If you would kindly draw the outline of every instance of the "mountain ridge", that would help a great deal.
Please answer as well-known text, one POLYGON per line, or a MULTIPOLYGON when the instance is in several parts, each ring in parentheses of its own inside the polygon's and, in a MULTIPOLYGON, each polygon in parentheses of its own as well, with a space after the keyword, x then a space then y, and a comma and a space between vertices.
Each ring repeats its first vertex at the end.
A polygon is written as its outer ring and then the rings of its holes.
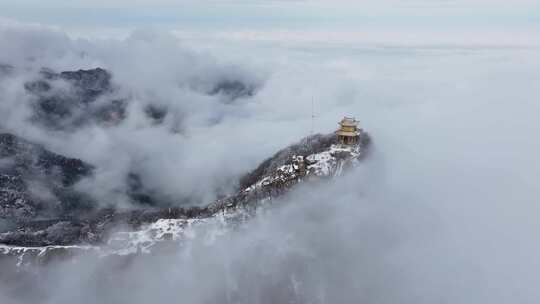
POLYGON ((277 152, 243 178, 236 193, 202 207, 145 208, 128 211, 120 211, 113 209, 102 209, 84 218, 67 218, 42 221, 31 221, 22 223, 14 229, 0 233, 0 252, 7 256, 12 256, 22 252, 34 252, 26 256, 32 261, 39 257, 55 252, 88 249, 104 255, 127 255, 141 252, 150 252, 151 248, 167 240, 177 240, 182 238, 191 225, 198 225, 210 222, 226 223, 225 229, 229 229, 253 216, 260 208, 285 194, 299 184, 339 176, 344 170, 356 166, 367 153, 370 140, 368 134, 362 131, 357 145, 342 145, 337 143, 337 137, 333 134, 322 135, 318 134, 306 138, 277 152), (117 226, 128 227, 125 231, 111 233, 117 226))
MULTIPOLYGON (((317 134, 309 136, 276 152, 238 180, 236 189, 231 194, 201 206, 180 207, 173 203, 162 203, 151 191, 147 191, 141 177, 130 171, 124 177, 125 189, 120 190, 131 203, 132 208, 116 209, 113 202, 98 201, 91 194, 78 191, 75 185, 85 178, 92 178, 96 167, 79 159, 68 157, 51 152, 41 145, 0 129, 0 253, 30 262, 55 252, 90 250, 100 254, 119 255, 147 252, 165 240, 183 238, 191 225, 202 225, 216 221, 227 230, 250 218, 260 209, 289 192, 299 184, 309 183, 341 175, 344 170, 354 166, 367 154, 370 141, 369 135, 361 129, 358 144, 342 145, 335 134, 317 134)), ((112 73, 102 68, 59 72, 43 68, 35 78, 25 83, 24 88, 31 97, 30 102, 33 110, 30 122, 53 132, 71 132, 85 124, 94 123, 105 129, 124 120, 130 97, 120 96, 112 73)), ((246 98, 256 95, 259 85, 234 79, 219 79, 216 83, 200 87, 201 94, 221 96, 215 101, 227 104, 239 98, 246 98)), ((161 124, 167 115, 167 108, 147 108, 142 111, 155 124, 161 124)), ((8 74, 17 72, 16 68, 10 66, 2 69, 8 74)))

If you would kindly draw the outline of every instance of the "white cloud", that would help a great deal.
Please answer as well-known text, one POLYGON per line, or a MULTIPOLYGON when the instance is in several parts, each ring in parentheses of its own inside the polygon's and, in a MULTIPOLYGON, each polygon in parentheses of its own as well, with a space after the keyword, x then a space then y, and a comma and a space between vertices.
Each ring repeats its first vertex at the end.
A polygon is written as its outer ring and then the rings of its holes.
MULTIPOLYGON (((37 66, 46 65, 62 69, 102 65, 115 73, 115 81, 136 96, 128 119, 116 129, 89 128, 63 138, 30 127, 20 118, 27 114, 18 88, 25 77, 17 78, 3 86, 0 102, 2 122, 9 130, 42 142, 54 150, 96 162, 112 172, 121 172, 124 158, 139 162, 160 191, 174 195, 189 193, 204 194, 212 186, 255 165, 258 161, 309 132, 309 107, 312 96, 316 96, 317 129, 329 133, 343 114, 354 114, 373 137, 374 150, 361 168, 334 186, 301 188, 287 199, 284 207, 259 218, 211 246, 196 238, 170 256, 142 259, 123 270, 109 274, 110 265, 90 262, 47 269, 41 284, 52 303, 112 301, 127 297, 135 303, 153 300, 201 303, 246 299, 263 303, 282 298, 280 291, 299 285, 306 298, 315 303, 509 303, 536 303, 539 296, 536 286, 540 249, 536 240, 540 170, 536 156, 540 154, 537 92, 540 87, 540 57, 536 48, 523 48, 521 42, 495 35, 485 39, 484 48, 475 48, 482 35, 457 37, 446 46, 432 34, 441 47, 418 48, 425 40, 388 33, 402 47, 375 47, 356 43, 354 36, 304 36, 300 33, 268 33, 258 32, 252 40, 217 35, 217 39, 184 40, 181 47, 173 37, 155 32, 136 33, 126 40, 71 40, 59 32, 16 30, 0 36, 0 43, 13 45, 3 59, 37 66), (219 104, 215 99, 184 90, 177 85, 193 78, 212 78, 223 74, 264 79, 264 86, 255 97, 230 108, 219 104), (169 133, 167 128, 153 128, 140 119, 138 108, 146 102, 164 102, 185 115, 189 123, 188 137, 169 133), (224 117, 217 125, 204 123, 214 114, 224 117), (83 49, 88 55, 83 58, 74 55, 83 49), (28 64, 27 52, 37 59, 28 64), (326 38, 342 43, 323 43, 326 38), (454 47, 457 40, 465 47, 454 47), (54 282, 55 289, 43 282, 54 282)), ((366 34, 362 39, 377 39, 366 34)))

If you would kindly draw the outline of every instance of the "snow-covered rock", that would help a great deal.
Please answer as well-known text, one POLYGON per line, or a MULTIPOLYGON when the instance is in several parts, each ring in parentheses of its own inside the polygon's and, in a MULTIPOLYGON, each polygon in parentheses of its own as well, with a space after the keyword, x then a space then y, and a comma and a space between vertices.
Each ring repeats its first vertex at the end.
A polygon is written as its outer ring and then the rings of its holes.
POLYGON ((150 253, 154 247, 167 242, 182 246, 184 240, 196 238, 206 242, 210 242, 243 224, 263 206, 270 204, 278 197, 293 188, 296 184, 340 176, 344 169, 355 166, 366 153, 369 141, 367 134, 363 131, 358 145, 339 145, 334 135, 315 135, 307 138, 278 152, 241 180, 239 190, 233 195, 216 201, 203 208, 175 208, 128 211, 123 213, 111 210, 84 222, 70 221, 54 222, 37 225, 35 229, 31 227, 20 227, 16 230, 0 233, 0 255, 17 257, 17 265, 26 265, 30 263, 48 261, 51 256, 69 256, 81 252, 95 254, 102 257, 114 255, 119 256, 150 253), (44 246, 32 242, 33 246, 29 246, 24 242, 29 239, 43 241, 44 246), (66 242, 59 242, 57 236, 61 237, 64 232, 66 242), (75 235, 83 238, 71 238, 75 235))

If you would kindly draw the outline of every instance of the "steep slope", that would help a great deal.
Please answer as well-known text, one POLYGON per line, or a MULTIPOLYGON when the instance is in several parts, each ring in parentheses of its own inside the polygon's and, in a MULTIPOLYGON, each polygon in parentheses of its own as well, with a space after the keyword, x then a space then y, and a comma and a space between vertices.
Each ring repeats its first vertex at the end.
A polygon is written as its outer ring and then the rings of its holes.
POLYGON ((104 69, 98 68, 89 70, 67 71, 57 73, 49 69, 42 69, 35 80, 25 83, 25 90, 35 97, 32 104, 34 109, 33 121, 49 128, 64 130, 81 126, 90 122, 114 124, 124 118, 125 114, 126 98, 118 98, 113 94, 115 89, 111 81, 112 75, 104 69), (98 104, 94 103, 100 98, 105 99, 98 104))
POLYGON ((40 146, 21 139, 11 134, 0 133, 0 219, 4 219, 20 221, 32 219, 37 216, 44 217, 56 216, 57 214, 68 215, 77 209, 85 209, 89 207, 89 199, 82 194, 73 190, 73 185, 82 178, 91 174, 92 167, 77 159, 67 158, 46 150, 40 146))

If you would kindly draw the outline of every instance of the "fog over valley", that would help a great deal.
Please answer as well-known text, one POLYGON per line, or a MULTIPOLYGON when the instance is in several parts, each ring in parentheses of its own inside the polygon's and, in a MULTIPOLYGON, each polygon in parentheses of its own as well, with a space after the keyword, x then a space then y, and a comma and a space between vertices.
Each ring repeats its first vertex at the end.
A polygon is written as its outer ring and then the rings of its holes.
MULTIPOLYGON (((331 5, 323 1, 307 1, 308 13, 300 3, 260 1, 270 7, 264 27, 243 15, 255 10, 241 1, 223 11, 212 6, 189 10, 206 16, 215 9, 216 23, 177 24, 177 19, 151 24, 137 14, 123 24, 111 24, 104 13, 104 27, 90 27, 94 17, 73 26, 66 19, 50 24, 46 15, 22 13, 23 6, 6 8, 7 15, 0 14, 0 256, 0 281, 0 303, 537 303, 540 297, 536 284, 540 273, 538 231, 540 163, 539 121, 540 49, 534 34, 538 28, 536 4, 524 1, 505 14, 505 4, 483 1, 428 4, 424 0, 392 9, 366 1, 373 14, 362 27, 352 21, 363 5, 340 2, 340 7, 352 6, 347 16, 342 8, 329 11, 325 19, 318 15, 331 5), (356 117, 362 130, 357 146, 339 145, 333 133, 344 116, 356 117), (43 249, 64 245, 60 254, 35 256, 39 262, 28 262, 32 246, 43 249), (444 16, 439 22, 425 17, 413 23, 410 14, 444 16), (124 241, 140 238, 133 251, 124 251, 124 241), (291 9, 279 19, 274 12, 276 8, 291 9), (491 9, 474 19, 484 6, 491 9)), ((134 12, 149 5, 142 0, 126 9, 134 12)), ((51 7, 64 7, 56 0, 51 7)))

